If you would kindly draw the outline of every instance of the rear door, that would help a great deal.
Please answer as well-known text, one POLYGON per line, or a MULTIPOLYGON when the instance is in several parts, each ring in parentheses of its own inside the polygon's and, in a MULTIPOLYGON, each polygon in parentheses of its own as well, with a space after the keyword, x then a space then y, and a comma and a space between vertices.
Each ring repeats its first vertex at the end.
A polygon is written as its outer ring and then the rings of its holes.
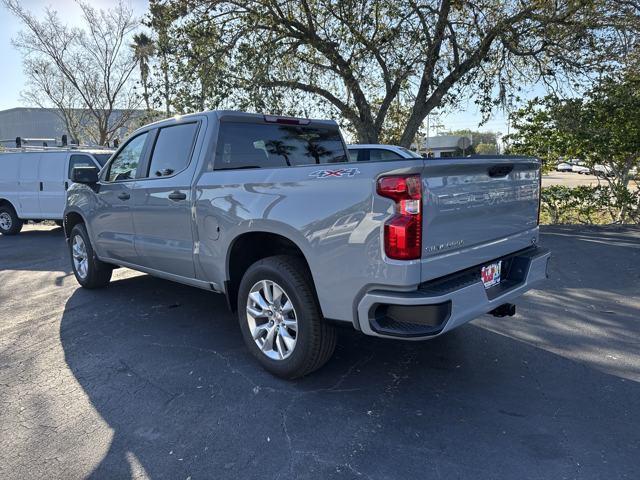
POLYGON ((191 120, 161 127, 154 132, 149 158, 140 177, 137 181, 134 191, 134 207, 133 218, 135 230, 135 247, 140 256, 138 264, 160 271, 189 278, 195 278, 193 257, 194 243, 191 214, 192 194, 191 186, 196 161, 191 162, 202 120, 195 121, 191 120))
POLYGON ((150 136, 148 132, 142 132, 129 140, 121 149, 110 162, 102 174, 96 193, 97 199, 95 212, 90 218, 90 224, 93 238, 100 256, 135 264, 138 260, 134 245, 134 230, 132 213, 133 199, 133 191, 139 166, 146 156, 148 140, 150 136))
POLYGON ((39 166, 39 175, 40 185, 39 202, 42 219, 62 219, 65 206, 66 195, 65 182, 65 173, 66 161, 69 155, 68 152, 46 152, 41 155, 39 166))
POLYGON ((39 201, 39 197, 41 185, 39 178, 39 166, 41 153, 26 153, 22 155, 19 161, 19 179, 18 183, 19 191, 19 200, 21 211, 21 218, 26 219, 41 219, 41 213, 39 201))

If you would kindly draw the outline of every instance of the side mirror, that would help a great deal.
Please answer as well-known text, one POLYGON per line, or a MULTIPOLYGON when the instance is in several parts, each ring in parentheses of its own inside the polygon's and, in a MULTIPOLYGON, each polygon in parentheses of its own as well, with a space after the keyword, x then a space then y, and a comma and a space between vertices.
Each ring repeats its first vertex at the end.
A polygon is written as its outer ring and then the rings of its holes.
POLYGON ((96 184, 98 181, 98 168, 94 166, 84 166, 80 167, 74 167, 72 171, 71 180, 76 183, 87 184, 96 184))

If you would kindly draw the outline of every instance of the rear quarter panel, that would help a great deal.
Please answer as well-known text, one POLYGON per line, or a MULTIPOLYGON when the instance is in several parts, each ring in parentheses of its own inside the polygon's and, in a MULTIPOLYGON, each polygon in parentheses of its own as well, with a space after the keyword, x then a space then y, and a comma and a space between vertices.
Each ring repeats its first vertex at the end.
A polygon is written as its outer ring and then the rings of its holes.
POLYGON ((234 239, 246 232, 270 232, 285 236, 296 244, 304 254, 310 267, 324 316, 331 319, 351 321, 354 317, 356 300, 362 292, 376 285, 384 285, 386 289, 406 290, 418 284, 420 279, 420 261, 401 262, 385 259, 382 249, 382 225, 393 212, 393 202, 375 195, 376 178, 383 173, 419 173, 424 165, 422 160, 369 163, 346 163, 270 169, 221 170, 204 172, 196 183, 196 218, 199 241, 198 262, 210 281, 221 284, 228 276, 226 262, 221 262, 234 239), (358 172, 351 175, 320 177, 318 171, 355 168, 358 172))

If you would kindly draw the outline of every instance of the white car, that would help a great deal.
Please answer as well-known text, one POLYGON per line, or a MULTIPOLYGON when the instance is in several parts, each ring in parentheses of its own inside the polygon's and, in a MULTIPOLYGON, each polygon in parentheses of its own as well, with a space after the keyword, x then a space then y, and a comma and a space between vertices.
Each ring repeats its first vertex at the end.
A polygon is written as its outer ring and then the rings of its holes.
POLYGON ((66 191, 71 183, 71 173, 74 167, 85 166, 94 166, 99 169, 105 164, 113 152, 105 150, 61 149, 23 151, 23 150, 0 153, 0 234, 10 235, 19 233, 24 222, 30 220, 51 220, 62 222, 66 201, 66 191))
POLYGON ((562 162, 556 165, 556 171, 561 172, 572 172, 573 164, 568 162, 562 162))
POLYGON ((350 160, 354 162, 369 161, 390 161, 408 159, 423 158, 419 154, 403 147, 391 145, 377 144, 351 144, 347 146, 350 160))
POLYGON ((593 171, 596 176, 605 177, 614 177, 615 173, 612 168, 606 165, 597 164, 595 165, 594 166, 593 171))
POLYGON ((591 169, 589 167, 588 168, 584 162, 580 161, 581 162, 578 162, 572 166, 572 172, 580 174, 589 174, 591 173, 591 169))

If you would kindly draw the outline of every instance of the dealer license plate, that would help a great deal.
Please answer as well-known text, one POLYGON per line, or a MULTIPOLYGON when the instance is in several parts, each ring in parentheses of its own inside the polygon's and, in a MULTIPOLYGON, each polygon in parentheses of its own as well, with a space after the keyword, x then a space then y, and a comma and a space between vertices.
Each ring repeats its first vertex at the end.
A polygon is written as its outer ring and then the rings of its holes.
POLYGON ((499 284, 501 280, 501 266, 502 260, 482 267, 481 272, 481 276, 485 289, 487 289, 499 284))

